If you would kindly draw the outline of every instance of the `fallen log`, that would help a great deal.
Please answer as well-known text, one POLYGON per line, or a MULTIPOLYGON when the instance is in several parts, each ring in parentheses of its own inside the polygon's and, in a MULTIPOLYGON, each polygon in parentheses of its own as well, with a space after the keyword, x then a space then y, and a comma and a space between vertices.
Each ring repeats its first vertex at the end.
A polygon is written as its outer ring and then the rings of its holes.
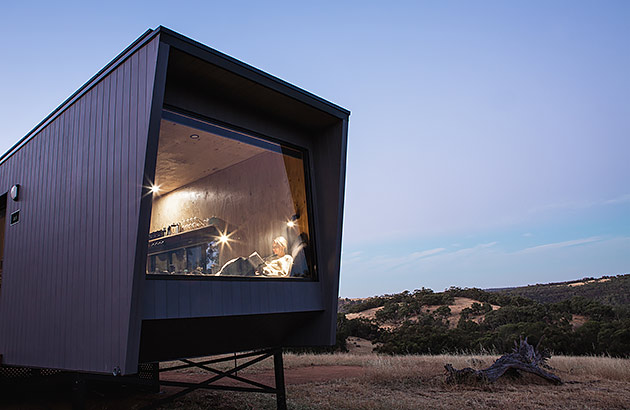
POLYGON ((528 343, 526 337, 523 341, 522 337, 517 345, 515 341, 515 346, 512 353, 504 355, 495 361, 489 368, 482 370, 475 370, 469 367, 459 370, 455 369, 451 364, 446 364, 447 377, 446 381, 449 383, 463 383, 472 381, 493 383, 507 372, 520 375, 520 371, 534 374, 554 384, 562 384, 561 379, 542 368, 551 369, 545 362, 551 355, 545 351, 539 351, 540 340, 535 348, 528 343))

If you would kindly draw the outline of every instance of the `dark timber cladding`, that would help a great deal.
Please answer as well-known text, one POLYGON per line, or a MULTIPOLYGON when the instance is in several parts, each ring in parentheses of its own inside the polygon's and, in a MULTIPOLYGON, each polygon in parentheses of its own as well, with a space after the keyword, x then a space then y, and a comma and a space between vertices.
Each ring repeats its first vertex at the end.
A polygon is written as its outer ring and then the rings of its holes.
POLYGON ((0 351, 6 364, 111 373, 114 368, 137 368, 137 359, 127 357, 137 230, 128 228, 138 226, 149 122, 159 41, 154 34, 147 33, 139 44, 123 53, 55 112, 5 158, 0 166, 0 192, 7 192, 14 183, 22 186, 19 202, 7 201, 7 215, 20 209, 20 223, 7 227, 2 294, 0 298, 0 351))
MULTIPOLYGON (((334 344, 337 307, 348 120, 349 112, 316 96, 162 27, 147 31, 11 149, 0 158, 0 202, 6 203, 0 291, 0 364, 72 370, 95 373, 136 374, 140 361, 153 361, 251 349, 334 344), (152 207, 159 210, 148 188, 155 180, 161 124, 166 115, 225 127, 303 153, 301 202, 306 209, 313 277, 262 279, 185 275, 146 273, 152 207), (7 194, 14 184, 20 184, 20 198, 15 202, 7 194), (19 210, 20 222, 9 224, 10 216, 19 210)), ((239 186, 228 179, 211 183, 226 192, 239 186)), ((287 222, 276 217, 269 219, 284 226, 287 222)), ((260 163, 252 161, 248 173, 260 163)), ((226 211, 227 219, 238 219, 226 211)), ((232 176, 250 178, 244 173, 232 176)))

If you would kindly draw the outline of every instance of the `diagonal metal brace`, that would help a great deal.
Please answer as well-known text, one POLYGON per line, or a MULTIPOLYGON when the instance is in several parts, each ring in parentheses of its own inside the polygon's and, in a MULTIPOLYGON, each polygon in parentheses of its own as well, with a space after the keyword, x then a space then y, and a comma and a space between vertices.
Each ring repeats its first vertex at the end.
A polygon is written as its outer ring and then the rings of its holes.
POLYGON ((286 396, 284 383, 282 357, 282 348, 245 353, 229 357, 207 360, 200 362, 196 362, 186 359, 180 359, 185 365, 172 366, 158 371, 162 372, 171 371, 187 368, 196 367, 214 373, 216 375, 198 383, 193 383, 163 380, 158 383, 165 386, 184 387, 185 389, 170 396, 142 408, 142 410, 154 409, 159 406, 174 400, 198 389, 219 390, 267 393, 276 394, 278 409, 286 409, 286 396), (274 356, 274 367, 276 383, 275 388, 232 374, 272 356, 274 356), (253 357, 258 356, 246 362, 227 371, 223 371, 212 368, 206 365, 217 363, 243 358, 253 357), (255 387, 250 387, 215 385, 213 383, 224 378, 229 378, 255 387))
MULTIPOLYGON (((204 365, 217 363, 234 360, 241 359, 254 356, 258 356, 262 354, 267 353, 273 354, 273 350, 260 350, 251 352, 238 354, 238 355, 220 358, 207 360, 199 362, 193 362, 197 365, 204 365)), ((159 371, 164 372, 177 370, 192 367, 186 363, 185 365, 181 365, 164 368, 159 371)), ((264 358, 269 357, 268 355, 264 358)))
POLYGON ((201 365, 195 362, 191 361, 187 359, 181 359, 182 362, 188 363, 194 366, 194 367, 198 367, 209 372, 215 373, 215 374, 238 381, 258 387, 262 389, 269 389, 273 390, 274 388, 245 378, 234 375, 229 372, 224 372, 220 370, 209 367, 210 366, 201 365))

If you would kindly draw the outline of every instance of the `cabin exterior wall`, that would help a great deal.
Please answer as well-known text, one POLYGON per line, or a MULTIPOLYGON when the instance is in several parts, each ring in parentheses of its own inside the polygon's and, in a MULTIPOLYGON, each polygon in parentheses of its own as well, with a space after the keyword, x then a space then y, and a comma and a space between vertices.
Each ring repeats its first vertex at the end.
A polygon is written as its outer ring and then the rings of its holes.
POLYGON ((26 143, 0 165, 0 193, 7 192, 14 183, 22 185, 19 201, 7 201, 7 215, 20 210, 20 223, 5 227, 6 241, 2 287, 0 291, 0 352, 4 364, 109 373, 116 368, 126 369, 135 255, 149 123, 159 38, 154 38, 124 58, 110 71, 90 84, 84 93, 68 103, 26 143))
POLYGON ((212 353, 214 339, 216 352, 231 348, 334 345, 338 294, 348 118, 349 112, 260 71, 161 27, 140 39, 41 124, 22 144, 0 160, 0 196, 16 184, 22 186, 18 202, 7 199, 4 258, 0 296, 0 364, 71 370, 94 373, 136 373, 139 360, 212 353), (154 179, 162 108, 175 109, 302 148, 308 153, 307 166, 311 232, 315 250, 316 280, 286 280, 254 281, 219 278, 155 279, 145 275, 151 206, 146 187, 154 179), (172 338, 172 349, 159 349, 159 342, 172 338), (19 210, 20 222, 10 225, 10 215, 19 210), (176 338, 188 331, 188 339, 176 338), (221 338, 199 338, 199 334, 221 338), (249 336, 248 329, 260 330, 249 336))

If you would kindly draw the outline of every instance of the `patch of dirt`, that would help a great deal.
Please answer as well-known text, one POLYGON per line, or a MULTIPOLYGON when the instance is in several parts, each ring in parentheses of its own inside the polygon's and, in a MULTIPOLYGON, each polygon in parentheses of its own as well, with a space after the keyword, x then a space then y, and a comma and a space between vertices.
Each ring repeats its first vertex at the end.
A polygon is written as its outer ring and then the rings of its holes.
MULTIPOLYGON (((456 328, 460 319, 462 310, 472 307, 473 303, 483 304, 484 303, 477 300, 463 297, 454 297, 454 303, 448 306, 451 310, 451 314, 448 319, 450 328, 456 328)), ((471 320, 477 323, 480 323, 486 315, 478 315, 470 317, 471 320)), ((440 305, 430 305, 426 307, 426 312, 430 313, 434 311, 440 307, 440 305)), ((501 307, 497 305, 491 305, 492 309, 496 310, 501 307)))
MULTIPOLYGON (((347 378, 358 377, 364 373, 364 368, 360 366, 342 365, 330 365, 324 366, 314 365, 312 366, 284 369, 285 385, 295 385, 322 382, 347 378)), ((275 374, 273 370, 266 370, 255 372, 239 372, 238 376, 263 384, 274 386, 275 380, 275 374)), ((198 383, 207 379, 208 375, 204 374, 181 372, 174 371, 170 374, 164 376, 165 380, 177 381, 193 383, 198 383)), ((247 385, 235 380, 226 378, 221 380, 220 385, 233 386, 245 386, 247 385)))
POLYGON ((574 330, 580 327, 590 319, 586 316, 574 314, 576 315, 572 315, 571 323, 573 330, 574 330))
MULTIPOLYGON (((463 297, 455 297, 454 304, 450 305, 452 315, 461 315, 461 311, 466 308, 469 308, 475 303, 483 304, 484 303, 477 300, 463 297)), ((492 310, 498 310, 501 306, 491 304, 492 310)))
POLYGON ((565 286, 573 287, 582 286, 589 283, 595 283, 606 282, 612 280, 609 278, 604 278, 600 279, 595 279, 586 281, 570 283, 565 286))
POLYGON ((346 314, 346 318, 349 320, 360 318, 368 319, 372 320, 375 319, 376 312, 383 309, 383 305, 379 307, 369 309, 356 313, 350 313, 346 314))

